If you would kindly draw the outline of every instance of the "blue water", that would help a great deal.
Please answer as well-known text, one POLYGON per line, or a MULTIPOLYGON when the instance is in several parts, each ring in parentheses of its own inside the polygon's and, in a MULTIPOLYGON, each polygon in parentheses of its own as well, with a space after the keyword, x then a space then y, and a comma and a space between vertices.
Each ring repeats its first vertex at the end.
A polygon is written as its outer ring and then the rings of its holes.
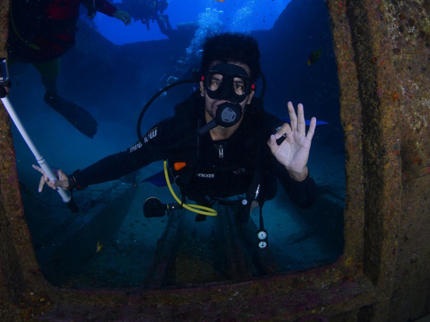
MULTIPOLYGON (((271 28, 279 15, 291 0, 225 0, 225 2, 220 2, 213 0, 171 0, 169 6, 164 13, 168 15, 173 28, 176 29, 178 24, 198 21, 201 16, 209 11, 211 15, 215 16, 219 19, 216 26, 212 25, 212 28, 219 27, 227 31, 235 31, 246 32, 252 30, 267 30, 271 28)), ((134 42, 167 39, 167 37, 161 33, 156 23, 150 23, 150 31, 139 21, 133 21, 131 25, 125 27, 122 22, 102 14, 98 13, 93 21, 101 34, 115 44, 119 45, 134 42)), ((114 1, 113 5, 120 1, 114 1)))
MULTIPOLYGON (((282 272, 300 270, 332 262, 341 254, 343 245, 343 212, 345 192, 345 157, 343 149, 343 133, 339 116, 339 90, 326 5, 323 0, 261 0, 257 1, 172 0, 167 10, 174 29, 182 23, 195 22, 198 28, 195 33, 185 35, 182 41, 172 42, 159 32, 158 26, 154 23, 149 31, 138 21, 127 27, 115 19, 98 14, 94 22, 100 33, 119 46, 104 47, 104 43, 96 33, 80 28, 76 46, 61 57, 61 68, 57 85, 59 94, 90 111, 99 123, 98 132, 92 140, 84 136, 43 102, 44 89, 38 73, 31 65, 15 64, 10 67, 12 83, 10 98, 35 144, 51 166, 61 168, 67 173, 82 169, 106 156, 126 149, 137 141, 136 122, 143 105, 163 85, 162 76, 174 74, 177 63, 186 52, 199 48, 202 40, 209 33, 229 30, 247 32, 256 37, 260 44, 262 68, 267 80, 265 109, 280 117, 287 117, 286 102, 304 103, 306 118, 313 116, 330 124, 317 128, 310 155, 309 168, 320 189, 320 195, 312 209, 303 210, 292 205, 284 191, 279 188, 277 198, 266 203, 264 208, 265 228, 269 233, 270 249, 279 261, 282 272), (323 53, 317 61, 308 65, 308 56, 319 49, 323 53), (273 25, 287 5, 281 23, 273 25), (145 42, 153 39, 164 39, 157 42, 145 42)), ((14 136, 19 177, 23 187, 22 196, 35 251, 47 280, 53 284, 73 286, 140 286, 153 260, 158 240, 166 229, 168 218, 145 218, 142 213, 142 205, 148 197, 158 197, 165 203, 174 201, 167 190, 140 181, 161 170, 161 163, 151 164, 128 178, 93 186, 73 194, 82 211, 77 215, 71 214, 56 192, 45 189, 41 195, 37 193, 39 175, 30 166, 36 161, 14 127, 14 136), (104 247, 97 252, 99 242, 104 247)), ((214 218, 203 224, 194 222, 195 216, 186 212, 183 222, 193 239, 183 244, 193 250, 181 249, 182 260, 194 256, 196 263, 217 266, 211 256, 217 247, 211 240, 214 218)), ((153 104, 143 120, 142 131, 148 130, 156 122, 170 115, 174 106, 190 93, 188 87, 170 91, 153 104)), ((258 212, 254 212, 251 218, 258 224, 258 212)), ((259 96, 263 84, 257 84, 259 96)))

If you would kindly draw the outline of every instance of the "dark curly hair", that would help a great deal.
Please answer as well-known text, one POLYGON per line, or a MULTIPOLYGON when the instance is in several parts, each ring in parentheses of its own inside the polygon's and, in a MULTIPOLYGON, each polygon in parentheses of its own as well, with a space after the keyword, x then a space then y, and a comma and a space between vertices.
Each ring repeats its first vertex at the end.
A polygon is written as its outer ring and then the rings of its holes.
POLYGON ((236 33, 222 33, 207 38, 203 46, 203 51, 201 63, 201 72, 204 73, 208 71, 214 61, 218 61, 224 63, 231 63, 233 62, 246 64, 250 69, 251 74, 250 77, 254 83, 259 78, 261 73, 260 60, 260 53, 257 41, 252 37, 244 34, 236 33))

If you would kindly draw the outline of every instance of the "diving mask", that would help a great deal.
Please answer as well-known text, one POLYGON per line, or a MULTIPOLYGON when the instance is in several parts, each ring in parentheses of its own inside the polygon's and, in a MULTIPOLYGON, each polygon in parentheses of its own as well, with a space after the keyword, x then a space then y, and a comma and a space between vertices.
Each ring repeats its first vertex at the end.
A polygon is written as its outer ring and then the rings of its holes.
POLYGON ((253 89, 253 86, 247 72, 241 67, 237 65, 224 63, 220 63, 212 67, 205 75, 204 80, 204 84, 207 94, 211 99, 226 100, 235 103, 239 103, 243 102, 253 89))

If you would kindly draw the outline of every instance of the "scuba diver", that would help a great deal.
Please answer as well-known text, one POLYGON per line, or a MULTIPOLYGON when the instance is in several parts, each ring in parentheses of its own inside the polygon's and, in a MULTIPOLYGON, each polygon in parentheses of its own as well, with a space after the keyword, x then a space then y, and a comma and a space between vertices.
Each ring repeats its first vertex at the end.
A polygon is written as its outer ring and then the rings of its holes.
POLYGON ((170 73, 165 73, 162 77, 159 82, 162 86, 160 87, 164 87, 180 80, 188 79, 192 77, 197 70, 198 72, 201 56, 203 50, 200 49, 195 52, 188 54, 184 57, 182 57, 177 61, 173 71, 170 73))
POLYGON ((161 32, 168 37, 171 37, 175 30, 172 27, 169 21, 169 16, 164 13, 168 6, 168 0, 123 0, 122 3, 118 3, 117 6, 122 9, 130 13, 134 20, 140 20, 146 27, 149 32, 150 28, 149 23, 156 21, 158 25, 161 32))
POLYGON ((44 99, 47 104, 65 118, 82 133, 91 138, 97 133, 97 122, 91 114, 81 107, 59 96, 57 92, 56 83, 60 65, 59 57, 75 45, 76 24, 79 17, 79 8, 82 3, 88 10, 88 17, 94 17, 96 10, 120 20, 126 25, 130 24, 130 17, 127 12, 120 10, 105 0, 64 0, 60 1, 50 0, 37 0, 33 1, 19 0, 11 0, 10 7, 10 25, 8 39, 8 57, 11 63, 17 62, 30 63, 39 71, 46 91, 44 99))
MULTIPOLYGON (((206 39, 203 49, 198 89, 183 102, 175 106, 175 116, 163 120, 154 126, 142 137, 138 126, 139 142, 125 151, 111 155, 81 170, 77 170, 70 175, 66 175, 61 169, 57 171, 58 181, 51 183, 40 167, 32 166, 42 174, 38 192, 41 192, 45 183, 52 188, 61 187, 67 190, 82 190, 88 186, 117 179, 159 160, 168 160, 168 170, 165 162, 166 181, 170 173, 181 190, 182 197, 179 206, 185 206, 186 199, 194 201, 199 205, 209 207, 222 199, 246 194, 246 199, 241 200, 242 210, 235 214, 239 222, 247 223, 252 206, 257 200, 260 210, 265 201, 274 198, 278 180, 294 204, 304 208, 310 207, 316 198, 317 190, 315 181, 311 178, 307 165, 311 143, 316 127, 316 117, 311 119, 307 134, 303 106, 299 104, 296 112, 291 101, 287 104, 290 120, 290 124, 284 122, 264 110, 262 100, 254 96, 256 88, 255 83, 262 73, 260 69, 260 53, 257 41, 248 35, 232 33, 221 33, 206 39)), ((198 214, 195 221, 205 220, 205 216, 198 214)))

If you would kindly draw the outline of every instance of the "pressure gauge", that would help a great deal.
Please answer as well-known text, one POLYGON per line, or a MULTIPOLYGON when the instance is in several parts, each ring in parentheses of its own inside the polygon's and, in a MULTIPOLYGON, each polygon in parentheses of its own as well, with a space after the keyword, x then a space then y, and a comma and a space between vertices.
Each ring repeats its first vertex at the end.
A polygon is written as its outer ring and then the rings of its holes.
POLYGON ((261 241, 258 243, 258 247, 261 249, 265 249, 267 246, 268 245, 266 241, 261 241))
POLYGON ((261 249, 265 249, 268 245, 268 240, 267 242, 268 235, 267 231, 263 230, 259 230, 257 234, 257 237, 259 241, 258 243, 258 247, 261 249))
POLYGON ((262 230, 258 232, 257 236, 259 240, 266 240, 268 236, 267 232, 264 230, 262 230))

